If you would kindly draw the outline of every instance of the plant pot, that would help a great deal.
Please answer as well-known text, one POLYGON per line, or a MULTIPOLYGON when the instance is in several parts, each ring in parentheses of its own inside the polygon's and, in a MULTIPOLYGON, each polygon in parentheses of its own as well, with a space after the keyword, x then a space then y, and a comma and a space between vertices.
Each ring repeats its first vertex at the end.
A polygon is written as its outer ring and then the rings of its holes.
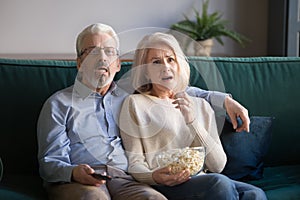
POLYGON ((194 52, 195 56, 209 56, 211 55, 211 51, 213 44, 214 44, 213 39, 208 39, 206 40, 198 41, 194 43, 194 52))

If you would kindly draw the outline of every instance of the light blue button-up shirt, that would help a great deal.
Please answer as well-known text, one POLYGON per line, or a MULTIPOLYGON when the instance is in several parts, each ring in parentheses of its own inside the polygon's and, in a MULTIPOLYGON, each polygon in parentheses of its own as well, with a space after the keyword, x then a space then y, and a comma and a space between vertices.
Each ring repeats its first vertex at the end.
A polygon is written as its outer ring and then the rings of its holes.
POLYGON ((113 84, 106 95, 102 96, 98 93, 94 92, 77 80, 74 85, 58 92, 51 96, 45 103, 41 111, 37 128, 39 150, 38 155, 40 170, 40 174, 43 179, 49 182, 69 182, 71 178, 72 170, 77 164, 87 164, 94 166, 104 164, 114 166, 127 171, 127 159, 122 146, 117 123, 121 106, 124 99, 128 94, 124 91, 113 84))
MULTIPOLYGON (((79 81, 75 81, 74 85, 53 94, 45 103, 41 111, 37 126, 38 146, 38 155, 40 175, 46 182, 70 182, 73 168, 80 164, 88 164, 91 166, 95 166, 104 164, 113 166, 121 169, 127 172, 128 162, 120 138, 118 126, 119 115, 123 100, 129 94, 113 83, 108 92, 103 96, 89 89, 79 81)), ((223 107, 225 93, 210 92, 197 88, 191 87, 186 90, 192 96, 196 96, 204 98, 218 107, 223 107)))

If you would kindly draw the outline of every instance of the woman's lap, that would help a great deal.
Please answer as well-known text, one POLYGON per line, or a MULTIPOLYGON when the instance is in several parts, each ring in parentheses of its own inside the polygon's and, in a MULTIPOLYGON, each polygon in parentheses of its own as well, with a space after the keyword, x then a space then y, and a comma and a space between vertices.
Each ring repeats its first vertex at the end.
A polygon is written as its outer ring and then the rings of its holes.
POLYGON ((184 199, 188 200, 197 199, 243 199, 243 200, 250 199, 266 199, 264 192, 260 189, 252 185, 232 180, 225 176, 220 174, 214 173, 205 174, 193 177, 188 181, 182 184, 175 186, 170 187, 166 186, 157 185, 153 187, 163 194, 169 199, 184 199))

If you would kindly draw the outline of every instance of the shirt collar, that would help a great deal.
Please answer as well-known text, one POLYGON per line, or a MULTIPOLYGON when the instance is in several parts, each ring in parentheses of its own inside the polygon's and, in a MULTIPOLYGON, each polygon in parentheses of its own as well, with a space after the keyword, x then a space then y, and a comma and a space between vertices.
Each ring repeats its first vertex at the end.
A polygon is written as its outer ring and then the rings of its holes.
MULTIPOLYGON (((95 95, 96 93, 96 92, 87 87, 87 86, 80 81, 76 78, 74 86, 74 90, 78 93, 81 98, 84 99, 91 95, 95 95)), ((119 96, 120 94, 119 88, 118 88, 116 83, 114 82, 112 82, 110 87, 107 93, 107 94, 110 93, 110 94, 115 96, 119 96)))

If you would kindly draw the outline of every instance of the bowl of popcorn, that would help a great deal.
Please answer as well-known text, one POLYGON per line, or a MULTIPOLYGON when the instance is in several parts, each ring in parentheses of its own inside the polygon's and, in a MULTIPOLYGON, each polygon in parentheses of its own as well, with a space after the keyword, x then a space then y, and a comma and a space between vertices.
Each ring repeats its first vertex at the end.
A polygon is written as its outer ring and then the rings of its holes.
POLYGON ((161 152, 156 155, 157 160, 159 167, 170 167, 173 174, 175 174, 183 170, 189 170, 191 175, 191 176, 196 175, 202 171, 203 169, 204 164, 205 160, 205 148, 201 146, 199 147, 189 147, 178 149, 173 149, 161 152))

